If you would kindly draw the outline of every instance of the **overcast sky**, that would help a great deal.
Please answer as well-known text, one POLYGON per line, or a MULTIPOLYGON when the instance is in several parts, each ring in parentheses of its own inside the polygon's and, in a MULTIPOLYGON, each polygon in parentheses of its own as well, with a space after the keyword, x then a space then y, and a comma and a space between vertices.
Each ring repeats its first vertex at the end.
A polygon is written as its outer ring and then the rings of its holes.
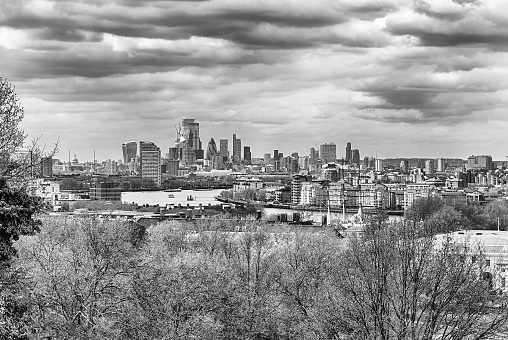
POLYGON ((163 154, 174 144, 176 124, 184 118, 194 118, 199 122, 204 149, 209 139, 231 138, 235 130, 243 145, 250 145, 255 158, 276 148, 285 154, 293 153, 308 154, 307 149, 326 142, 336 142, 339 157, 345 154, 345 142, 350 141, 363 157, 378 153, 378 157, 466 157, 472 154, 491 154, 496 160, 506 160, 508 141, 508 0, 219 0, 197 1, 97 0, 0 0, 0 74, 14 84, 25 111, 23 126, 30 138, 42 135, 48 146, 60 137, 60 157, 66 159, 69 148, 81 161, 92 160, 94 148, 98 159, 121 159, 121 143, 130 140, 151 140, 161 147, 163 154))

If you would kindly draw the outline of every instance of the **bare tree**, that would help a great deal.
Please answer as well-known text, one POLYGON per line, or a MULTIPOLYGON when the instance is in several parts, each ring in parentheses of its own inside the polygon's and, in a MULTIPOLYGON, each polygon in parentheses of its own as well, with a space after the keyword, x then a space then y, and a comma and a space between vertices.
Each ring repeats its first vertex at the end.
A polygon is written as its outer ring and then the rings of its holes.
POLYGON ((337 289, 343 308, 341 329, 350 329, 350 336, 355 339, 451 339, 490 339, 497 334, 504 331, 508 320, 508 308, 504 297, 493 295, 491 281, 486 274, 487 269, 481 247, 458 243, 449 235, 436 239, 431 236, 422 237, 417 224, 402 224, 375 231, 368 240, 352 242, 343 257, 343 270, 337 274, 337 289))
POLYGON ((40 137, 33 139, 29 144, 25 146, 23 152, 20 152, 24 145, 26 138, 24 131, 19 125, 24 117, 24 111, 15 92, 15 87, 4 78, 0 77, 0 177, 8 178, 12 184, 21 185, 26 184, 26 178, 32 176, 41 164, 42 157, 46 157, 54 155, 57 150, 57 142, 51 150, 46 151, 44 146, 39 145, 40 137))

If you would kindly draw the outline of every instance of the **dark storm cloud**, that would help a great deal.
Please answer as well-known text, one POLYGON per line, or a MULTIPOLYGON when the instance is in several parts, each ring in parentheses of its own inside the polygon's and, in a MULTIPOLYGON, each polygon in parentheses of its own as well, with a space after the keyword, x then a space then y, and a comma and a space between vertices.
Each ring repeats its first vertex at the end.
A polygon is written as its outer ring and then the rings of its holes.
MULTIPOLYGON (((329 34, 315 34, 311 38, 299 32, 289 33, 285 29, 305 29, 314 30, 344 23, 355 17, 392 11, 395 6, 391 3, 370 2, 346 6, 339 6, 333 3, 311 11, 303 11, 295 6, 276 10, 268 8, 230 8, 223 6, 195 9, 192 5, 175 7, 166 5, 153 12, 150 7, 139 8, 140 13, 105 8, 103 12, 95 8, 64 6, 65 2, 57 8, 61 13, 58 17, 41 15, 34 12, 14 11, 0 21, 1 26, 21 29, 42 28, 47 32, 42 38, 66 41, 78 41, 86 38, 82 32, 94 32, 97 40, 104 32, 120 36, 171 39, 187 39, 193 36, 200 36, 226 39, 249 48, 284 49, 313 47, 322 43, 355 46, 354 39, 340 39, 329 34), (272 25, 274 29, 263 32, 265 25, 272 25)), ((360 42, 358 47, 367 47, 371 45, 360 42)))

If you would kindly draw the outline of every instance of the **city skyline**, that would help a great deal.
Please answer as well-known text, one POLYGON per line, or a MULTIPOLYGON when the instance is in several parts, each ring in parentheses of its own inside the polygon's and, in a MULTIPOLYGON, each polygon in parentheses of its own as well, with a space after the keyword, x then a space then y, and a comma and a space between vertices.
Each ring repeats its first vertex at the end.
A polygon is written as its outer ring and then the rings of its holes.
POLYGON ((22 124, 30 140, 39 136, 48 147, 60 137, 60 159, 66 159, 69 148, 82 160, 91 159, 95 149, 98 159, 122 159, 122 142, 133 140, 153 141, 165 154, 172 145, 175 124, 188 116, 201 122, 201 141, 229 139, 234 132, 258 159, 275 148, 286 154, 308 155, 308 149, 327 143, 336 143, 338 158, 345 156, 344 144, 349 140, 362 156, 380 157, 465 158, 474 154, 489 154, 496 160, 506 160, 508 70, 506 66, 508 39, 508 3, 501 0, 484 1, 466 0, 376 0, 329 2, 280 1, 234 2, 214 0, 206 1, 145 1, 141 3, 123 0, 86 1, 6 0, 0 6, 0 52, 3 58, 0 74, 14 85, 26 114, 22 124))

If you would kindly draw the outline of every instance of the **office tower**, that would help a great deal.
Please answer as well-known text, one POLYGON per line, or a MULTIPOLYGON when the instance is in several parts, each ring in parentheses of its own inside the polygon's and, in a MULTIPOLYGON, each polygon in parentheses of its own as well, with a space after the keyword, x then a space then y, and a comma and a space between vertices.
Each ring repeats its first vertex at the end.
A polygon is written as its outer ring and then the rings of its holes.
POLYGON ((315 156, 315 150, 314 148, 310 148, 309 157, 309 163, 312 164, 316 164, 318 160, 315 156))
POLYGON ((439 158, 437 161, 437 172, 445 172, 446 165, 445 163, 445 159, 443 158, 439 158))
POLYGON ((375 163, 376 159, 372 156, 370 156, 368 160, 368 167, 371 168, 375 168, 375 163))
POLYGON ((336 151, 336 147, 335 143, 326 143, 321 145, 320 146, 320 152, 321 162, 324 163, 330 163, 335 162, 337 158, 336 151))
POLYGON ((291 155, 291 157, 297 158, 298 160, 299 156, 298 152, 293 152, 291 155))
POLYGON ((242 159, 241 154, 241 139, 236 138, 236 134, 233 134, 233 162, 235 163, 239 163, 241 160, 242 159))
POLYGON ((271 154, 269 153, 265 153, 263 159, 263 161, 265 166, 269 164, 270 164, 271 154))
POLYGON ((493 168, 492 157, 489 155, 473 155, 468 157, 467 165, 467 169, 481 169, 492 170, 493 168))
POLYGON ((213 138, 211 138, 207 146, 206 156, 205 159, 208 160, 212 160, 213 157, 218 155, 217 147, 215 142, 213 138))
POLYGON ((275 171, 278 171, 280 169, 280 165, 279 160, 280 156, 278 150, 275 149, 273 152, 274 168, 275 171))
POLYGON ((251 156, 251 151, 249 146, 245 146, 244 149, 244 156, 245 164, 249 165, 251 164, 252 154, 251 156))
POLYGON ((183 166, 187 166, 195 164, 197 159, 204 159, 204 152, 202 149, 202 145, 199 134, 199 124, 193 119, 187 118, 182 120, 182 124, 177 131, 177 138, 175 143, 175 147, 179 150, 179 158, 183 166))
POLYGON ((166 173, 167 173, 172 176, 177 176, 178 174, 179 165, 179 161, 174 159, 169 159, 166 164, 166 173))
POLYGON ((347 142, 346 147, 346 160, 347 162, 351 162, 352 158, 352 154, 351 143, 349 142, 347 142))
POLYGON ((359 166, 360 162, 360 154, 359 149, 353 149, 352 152, 352 163, 358 166, 359 166))
POLYGON ((425 173, 428 175, 433 175, 434 173, 434 161, 430 159, 429 159, 425 161, 425 173))
POLYGON ((152 142, 144 141, 140 141, 140 161, 141 175, 142 179, 149 179, 153 180, 156 185, 159 186, 161 185, 161 155, 160 148, 152 142))
POLYGON ((369 157, 364 157, 363 162, 363 163, 365 167, 365 168, 369 168, 369 157))
POLYGON ((383 171, 383 160, 379 159, 376 159, 375 162, 375 171, 379 172, 383 171))
POLYGON ((409 169, 409 161, 407 159, 400 161, 400 171, 403 173, 407 173, 409 169))
POLYGON ((224 163, 228 161, 229 157, 228 144, 228 140, 226 139, 221 139, 220 141, 219 150, 219 154, 222 159, 221 158, 221 163, 224 163))
POLYGON ((131 159, 135 159, 137 155, 137 142, 135 141, 131 141, 129 142, 124 142, 122 145, 123 156, 123 160, 124 164, 127 164, 133 160, 131 159))
POLYGON ((52 171, 53 161, 51 156, 47 157, 42 157, 41 160, 40 167, 41 165, 40 172, 41 177, 52 177, 52 171))
POLYGON ((168 159, 173 160, 179 160, 180 158, 180 152, 179 148, 175 147, 170 147, 169 150, 168 155, 168 159))
POLYGON ((309 156, 305 156, 303 157, 299 157, 298 162, 300 170, 301 169, 305 170, 309 169, 309 161, 310 157, 309 156))
POLYGON ((276 148, 273 152, 273 158, 274 160, 278 160, 279 158, 279 153, 277 149, 276 148))

